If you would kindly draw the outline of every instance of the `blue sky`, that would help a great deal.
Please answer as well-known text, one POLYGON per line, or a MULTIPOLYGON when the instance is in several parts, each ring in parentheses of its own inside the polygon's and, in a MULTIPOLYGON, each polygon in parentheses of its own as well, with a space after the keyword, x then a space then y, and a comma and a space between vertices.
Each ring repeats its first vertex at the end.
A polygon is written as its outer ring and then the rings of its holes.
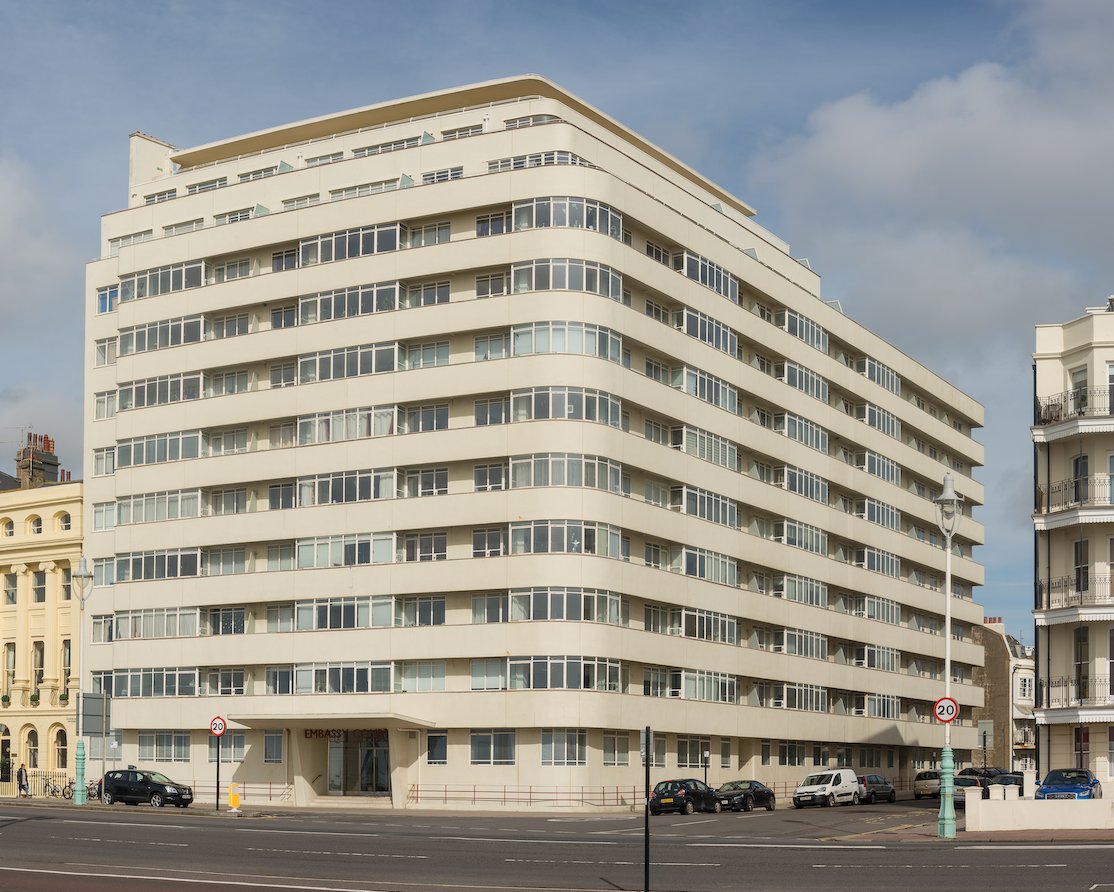
POLYGON ((807 0, 704 2, 427 2, 418 6, 382 2, 72 2, 0 0, 0 81, 8 85, 0 109, 0 254, 0 467, 8 467, 21 427, 55 434, 64 465, 80 472, 80 376, 83 264, 98 252, 98 217, 126 203, 128 133, 138 129, 183 147, 352 107, 512 74, 540 72, 627 124, 758 208, 758 221, 783 238, 823 276, 824 297, 840 299, 847 313, 980 399, 987 408, 985 485, 987 545, 976 556, 987 566, 986 613, 1006 615, 1008 630, 1031 643, 1030 357, 1035 323, 1070 319, 1114 291, 1107 211, 1113 204, 1114 117, 1108 112, 1114 85, 1114 5, 1103 0, 909 3, 807 0))

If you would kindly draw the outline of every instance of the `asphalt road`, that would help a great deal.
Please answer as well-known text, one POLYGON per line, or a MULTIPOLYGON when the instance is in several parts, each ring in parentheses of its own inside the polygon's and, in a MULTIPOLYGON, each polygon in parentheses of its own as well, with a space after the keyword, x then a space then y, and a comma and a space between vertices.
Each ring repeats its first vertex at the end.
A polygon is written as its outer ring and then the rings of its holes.
MULTIPOLYGON (((642 815, 541 815, 409 812, 278 813, 237 818, 205 811, 95 806, 78 809, 70 805, 0 802, 0 890, 27 892, 117 892, 204 889, 212 892, 293 889, 326 892, 521 892, 605 892, 643 889, 642 815)), ((891 805, 651 818, 651 889, 657 892, 706 892, 737 889, 794 890, 818 887, 859 892, 864 888, 915 890, 1114 890, 1114 841, 1021 844, 934 840, 935 803, 907 803, 891 805)))

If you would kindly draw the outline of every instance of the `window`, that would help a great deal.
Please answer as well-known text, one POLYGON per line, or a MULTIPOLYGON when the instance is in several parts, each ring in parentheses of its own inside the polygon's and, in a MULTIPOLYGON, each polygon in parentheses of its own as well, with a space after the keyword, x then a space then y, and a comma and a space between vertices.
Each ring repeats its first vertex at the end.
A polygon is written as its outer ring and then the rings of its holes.
POLYGON ((408 239, 403 243, 411 248, 447 243, 451 240, 451 228, 449 222, 443 222, 409 227, 407 231, 408 239))
POLYGON ((208 633, 212 635, 221 635, 244 634, 245 630, 245 611, 243 607, 226 607, 222 608, 213 608, 208 611, 208 633))
POLYGON ((328 154, 306 158, 305 163, 306 167, 315 167, 338 162, 344 159, 343 152, 336 152, 328 154))
POLYGON ((164 236, 173 236, 199 230, 204 228, 204 221, 202 217, 197 219, 191 220, 169 225, 164 227, 164 236))
POLYGON ((400 299, 400 307, 405 308, 412 308, 437 305, 448 303, 450 299, 450 285, 448 281, 440 282, 413 284, 403 289, 400 299))
POLYGON ((728 738, 721 738, 720 757, 720 765, 721 769, 730 769, 732 756, 732 741, 728 738))
POLYGON ((408 661, 396 663, 394 669, 394 691, 399 692, 443 692, 445 688, 445 661, 426 661, 408 661))
POLYGON ((61 588, 62 600, 67 601, 72 600, 72 579, 73 570, 65 567, 62 571, 61 588))
POLYGON ((353 157, 357 158, 380 154, 417 146, 422 142, 422 136, 414 136, 381 144, 358 148, 353 150, 353 157))
POLYGON ((477 558, 502 556, 506 554, 506 527, 495 527, 493 528, 473 529, 472 557, 477 558))
POLYGON ((543 728, 541 732, 543 766, 575 766, 587 764, 586 749, 586 729, 553 729, 543 728))
POLYGON ((430 765, 447 765, 447 752, 448 734, 444 731, 428 731, 426 734, 426 763, 430 765))
POLYGON ((476 278, 476 294, 477 298, 481 298, 507 294, 509 291, 509 276, 504 273, 499 273, 480 276, 476 278))
POLYGON ((296 249, 287 249, 272 253, 272 272, 277 272, 296 269, 298 265, 298 253, 296 249))
POLYGON ((208 761, 214 764, 217 760, 218 747, 222 764, 243 762, 245 751, 245 734, 241 732, 233 732, 229 731, 219 738, 212 735, 208 735, 208 761))
POLYGON ((97 294, 97 314, 103 314, 114 312, 119 298, 119 286, 110 286, 98 289, 97 294))
POLYGON ((216 225, 223 225, 250 220, 254 215, 255 208, 243 208, 236 210, 220 213, 214 215, 214 221, 216 225))
POLYGON ((507 660, 503 658, 480 659, 471 659, 470 665, 471 673, 471 690, 507 690, 507 660))
POLYGON ((296 363, 292 362, 278 363, 272 364, 270 368, 270 387, 286 387, 296 385, 296 363))
POLYGON ((67 769, 68 759, 67 735, 65 730, 59 729, 55 735, 55 751, 54 768, 61 770, 67 769))
POLYGON ((538 114, 505 120, 505 129, 519 129, 528 127, 561 122, 561 118, 548 114, 538 114))
POLYGON ((628 766, 630 759, 630 734, 626 731, 603 731, 603 763, 605 767, 613 767, 628 766))
POLYGON ((447 556, 447 533, 443 531, 429 531, 408 533, 399 535, 399 545, 396 555, 396 559, 401 562, 420 562, 446 560, 447 556))
POLYGON ((186 731, 140 731, 138 737, 139 761, 170 762, 183 762, 188 763, 190 759, 190 733, 186 731))
POLYGON ((41 517, 32 517, 29 522, 29 530, 32 535, 41 535, 43 531, 43 522, 41 517))
POLYGON ((395 190, 400 186, 398 177, 391 179, 352 186, 330 191, 330 201, 336 201, 365 196, 395 190))
POLYGON ((117 338, 114 337, 95 341, 95 365, 98 367, 115 364, 117 360, 117 338))
POLYGON ((475 124, 450 129, 442 130, 442 140, 449 140, 465 138, 483 134, 483 123, 475 124))
MULTIPOLYGON (((251 261, 246 258, 231 260, 213 266, 211 283, 220 283, 237 279, 249 277, 251 269, 251 261)), ((245 314, 242 318, 244 323, 241 331, 230 331, 228 335, 247 333, 247 318, 245 314)), ((213 334, 212 337, 223 337, 223 334, 213 334)), ((234 319, 239 317, 230 317, 234 319)))
POLYGON ((238 177, 240 182, 248 182, 257 180, 275 175, 278 171, 278 166, 275 165, 239 174, 238 177))
POLYGON ((504 463, 497 464, 483 464, 474 466, 474 485, 475 491, 499 491, 507 488, 508 466, 504 463))
POLYGON ((283 760, 284 731, 280 730, 266 730, 264 733, 264 756, 263 760, 265 764, 281 764, 283 760))
POLYGON ((46 577, 47 575, 45 571, 36 571, 32 573, 32 599, 34 603, 45 603, 46 597, 46 577))
POLYGON ((5 520, 0 526, 0 535, 6 538, 14 537, 14 522, 10 520, 5 520))
POLYGON ((209 695, 228 696, 243 695, 245 691, 245 671, 241 669, 214 669, 207 671, 207 688, 205 692, 209 695))
POLYGON ((509 339, 507 335, 501 333, 496 335, 478 336, 474 338, 474 359, 478 362, 505 358, 509 353, 509 339))
POLYGON ((39 768, 39 741, 38 732, 33 729, 27 732, 26 745, 26 764, 28 769, 35 769, 39 768))
POLYGON ((471 765, 515 765, 515 731, 511 729, 472 730, 470 738, 471 765))
POLYGON ((214 190, 223 187, 227 185, 227 177, 222 177, 187 185, 187 194, 191 195, 214 190))
POLYGON ((476 237, 482 237, 505 234, 511 230, 511 213, 504 211, 495 213, 477 216, 476 221, 476 237))
POLYGON ((437 183, 460 179, 463 177, 463 168, 458 166, 451 168, 427 172, 422 173, 422 184, 424 185, 437 183))
POLYGON ((492 399, 475 400, 475 422, 477 426, 481 426, 507 423, 509 419, 509 400, 505 397, 492 399))
MULTIPOLYGON (((205 261, 197 260, 147 270, 121 277, 119 287, 119 301, 126 302, 201 287, 205 280, 205 261)), ((110 302, 114 304, 114 297, 109 294, 110 302)))
POLYGON ((705 764, 705 753, 711 753, 710 739, 705 737, 694 737, 678 735, 677 740, 677 756, 679 768, 702 768, 705 764))
POLYGON ((558 165, 590 165, 584 159, 568 151, 549 151, 494 160, 488 162, 488 173, 525 169, 539 166, 558 165))
POLYGON ((145 201, 145 205, 150 205, 159 203, 170 200, 176 197, 177 192, 176 188, 150 194, 144 196, 145 201))
POLYGON ((283 210, 286 211, 298 209, 316 205, 320 203, 320 193, 314 193, 283 200, 283 210))

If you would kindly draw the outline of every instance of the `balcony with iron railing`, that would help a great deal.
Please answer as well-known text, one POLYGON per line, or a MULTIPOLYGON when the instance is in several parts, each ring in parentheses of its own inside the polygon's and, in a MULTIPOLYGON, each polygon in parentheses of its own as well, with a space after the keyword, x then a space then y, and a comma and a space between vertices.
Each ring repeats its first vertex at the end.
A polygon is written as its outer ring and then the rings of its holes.
POLYGON ((1074 574, 1037 582, 1037 602, 1042 610, 1051 610, 1067 608, 1106 607, 1114 606, 1114 595, 1111 584, 1112 577, 1108 575, 1100 576, 1091 575, 1088 568, 1079 568, 1074 574))
POLYGON ((1073 418, 1107 416, 1114 415, 1114 387, 1099 387, 1095 388, 1078 388, 1035 400, 1034 424, 1039 426, 1053 424, 1073 418))
POLYGON ((1107 707, 1114 705, 1114 696, 1109 678, 1096 676, 1060 676, 1040 682, 1037 700, 1038 708, 1052 709, 1065 708, 1107 707))
POLYGON ((1036 488, 1034 510, 1035 514, 1048 514, 1061 511, 1085 508, 1114 508, 1114 484, 1110 475, 1091 475, 1071 478, 1040 485, 1036 488))

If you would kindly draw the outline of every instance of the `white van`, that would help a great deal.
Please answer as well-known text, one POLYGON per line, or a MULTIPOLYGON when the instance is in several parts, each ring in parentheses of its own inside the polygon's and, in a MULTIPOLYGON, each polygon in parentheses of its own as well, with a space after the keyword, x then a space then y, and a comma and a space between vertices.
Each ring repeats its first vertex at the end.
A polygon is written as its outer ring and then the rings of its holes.
POLYGON ((857 777, 851 768, 843 768, 820 772, 807 776, 798 787, 793 797, 793 806, 799 808, 810 805, 832 806, 838 803, 859 805, 861 791, 857 777))

